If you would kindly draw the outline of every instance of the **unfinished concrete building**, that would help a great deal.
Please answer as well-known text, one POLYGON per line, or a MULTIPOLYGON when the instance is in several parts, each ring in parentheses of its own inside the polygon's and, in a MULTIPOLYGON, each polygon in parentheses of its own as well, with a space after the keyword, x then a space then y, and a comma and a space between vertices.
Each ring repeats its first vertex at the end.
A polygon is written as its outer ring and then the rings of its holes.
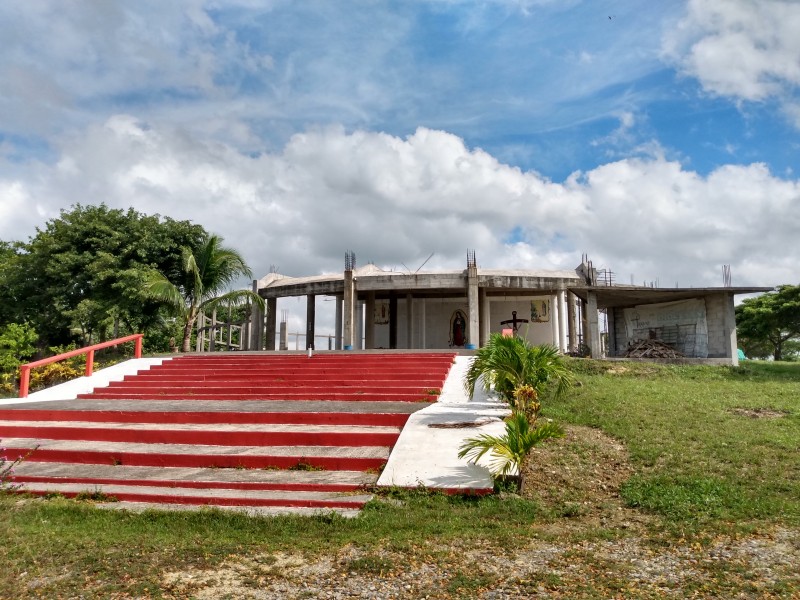
POLYGON ((660 339, 687 358, 738 365, 734 304, 735 295, 767 291, 771 288, 663 288, 615 284, 601 278, 586 257, 574 271, 478 269, 474 253, 468 253, 466 270, 409 273, 386 271, 370 264, 357 269, 353 253, 346 253, 344 273, 306 277, 291 277, 272 273, 254 283, 254 289, 266 302, 266 315, 257 315, 250 345, 251 349, 276 350, 277 298, 306 296, 306 348, 314 348, 316 296, 335 298, 335 350, 378 349, 474 349, 483 345, 493 332, 518 335, 535 344, 550 343, 564 352, 599 357, 621 357, 634 339, 660 339))

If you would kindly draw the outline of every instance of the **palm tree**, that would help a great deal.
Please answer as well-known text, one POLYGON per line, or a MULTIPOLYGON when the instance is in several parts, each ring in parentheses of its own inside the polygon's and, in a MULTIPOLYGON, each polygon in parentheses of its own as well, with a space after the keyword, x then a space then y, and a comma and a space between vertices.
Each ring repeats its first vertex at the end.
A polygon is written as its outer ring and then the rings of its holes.
POLYGON ((559 425, 553 422, 548 422, 532 427, 526 415, 521 412, 514 412, 506 421, 506 430, 504 435, 494 436, 487 434, 465 440, 461 446, 458 456, 476 462, 487 453, 492 453, 493 457, 489 467, 495 477, 516 478, 518 485, 518 490, 521 494, 524 489, 524 474, 528 458, 532 449, 547 439, 559 437, 563 437, 564 431, 559 425))
POLYGON ((189 352, 193 327, 200 311, 210 310, 221 304, 236 304, 251 301, 263 308, 264 302, 261 297, 249 290, 222 291, 242 277, 252 277, 252 273, 241 255, 236 251, 222 245, 222 238, 216 235, 209 235, 202 240, 196 252, 183 247, 182 256, 182 280, 176 285, 160 272, 153 272, 145 283, 145 292, 149 297, 167 304, 181 320, 183 328, 182 352, 189 352))
POLYGON ((492 388, 513 407, 515 407, 515 390, 522 385, 533 387, 538 397, 547 388, 552 388, 555 396, 559 396, 566 392, 574 383, 574 378, 562 360, 558 350, 550 345, 532 345, 522 338, 492 334, 487 344, 478 350, 465 378, 465 387, 471 398, 474 394, 475 388, 481 378, 484 386, 488 390, 492 388))

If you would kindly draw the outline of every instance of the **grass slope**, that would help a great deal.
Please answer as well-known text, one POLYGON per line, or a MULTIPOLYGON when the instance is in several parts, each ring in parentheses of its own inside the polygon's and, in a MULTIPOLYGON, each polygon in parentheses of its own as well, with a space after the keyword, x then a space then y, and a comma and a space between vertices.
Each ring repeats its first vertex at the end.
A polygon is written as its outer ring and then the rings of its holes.
MULTIPOLYGON (((215 511, 135 514, 95 509, 91 503, 0 494, 0 598, 63 598, 326 597, 318 588, 304 588, 310 582, 333 590, 349 585, 355 595, 375 587, 375 596, 442 598, 479 597, 488 590, 506 590, 499 597, 529 597, 536 594, 574 598, 653 598, 671 596, 792 598, 800 594, 800 578, 795 567, 800 550, 800 365, 749 363, 741 368, 678 366, 574 360, 569 362, 582 384, 565 398, 545 404, 545 415, 571 425, 573 433, 597 431, 592 440, 565 440, 557 452, 541 453, 536 468, 558 475, 559 493, 521 497, 506 494, 485 498, 454 498, 417 492, 394 493, 370 503, 359 518, 253 518, 215 511), (625 462, 621 488, 608 490, 598 521, 581 521, 589 488, 580 486, 600 461, 621 461, 625 462), (624 446, 621 450, 597 451, 602 438, 624 446), (314 563, 294 567, 290 559, 314 563), (626 516, 607 520, 609 511, 626 516)), ((536 479, 542 487, 551 479, 536 479)))

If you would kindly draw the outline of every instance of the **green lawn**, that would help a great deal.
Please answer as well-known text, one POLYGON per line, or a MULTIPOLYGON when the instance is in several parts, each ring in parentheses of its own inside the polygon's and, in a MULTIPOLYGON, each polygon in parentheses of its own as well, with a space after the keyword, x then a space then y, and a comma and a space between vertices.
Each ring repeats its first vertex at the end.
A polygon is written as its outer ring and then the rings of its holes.
MULTIPOLYGON (((414 587, 406 598, 427 594, 432 598, 471 597, 500 583, 510 589, 541 591, 542 586, 558 597, 591 598, 616 597, 657 598, 662 587, 627 589, 631 561, 596 551, 602 545, 635 543, 642 557, 679 547, 694 571, 677 585, 679 590, 702 590, 701 597, 747 595, 791 599, 800 585, 791 565, 783 568, 783 576, 759 583, 759 571, 734 557, 697 570, 706 548, 723 538, 731 541, 747 535, 770 536, 774 530, 789 530, 800 548, 800 372, 800 365, 749 362, 740 368, 650 365, 641 363, 609 363, 576 359, 569 361, 581 384, 562 400, 545 403, 544 416, 566 423, 598 428, 626 445, 633 474, 621 487, 621 511, 642 517, 639 529, 581 520, 580 497, 574 511, 555 510, 542 501, 505 494, 481 499, 414 493, 394 493, 370 503, 359 518, 349 520, 337 517, 260 519, 213 511, 133 514, 95 509, 91 503, 0 494, 0 598, 69 598, 194 597, 187 587, 177 591, 164 583, 164 573, 174 571, 211 571, 231 562, 250 565, 254 557, 270 562, 280 552, 308 557, 333 556, 336 576, 356 578, 392 574, 411 577, 409 584, 424 586, 425 570, 412 577, 409 570, 422 563, 445 574, 439 587, 414 587), (563 548, 546 569, 512 577, 488 569, 486 559, 471 557, 463 548, 481 548, 511 567, 514 556, 543 546, 563 548)), ((287 575, 260 565, 244 578, 256 587, 287 575)))
POLYGON ((625 443, 637 472, 621 489, 629 504, 653 511, 681 525, 763 519, 794 525, 800 524, 800 364, 748 362, 739 367, 669 366, 640 363, 610 363, 594 361, 571 361, 582 385, 566 398, 546 405, 546 416, 566 422, 597 427, 625 443))

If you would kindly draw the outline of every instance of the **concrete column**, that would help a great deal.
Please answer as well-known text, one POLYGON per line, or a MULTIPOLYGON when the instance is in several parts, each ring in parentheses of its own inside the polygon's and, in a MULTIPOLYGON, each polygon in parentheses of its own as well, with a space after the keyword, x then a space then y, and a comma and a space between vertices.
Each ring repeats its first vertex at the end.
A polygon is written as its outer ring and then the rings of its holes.
POLYGON ((558 344, 559 350, 563 353, 567 352, 566 332, 565 328, 566 324, 565 313, 567 309, 566 302, 566 293, 564 289, 558 290, 556 298, 558 307, 558 344))
POLYGON ((550 297, 550 319, 551 331, 552 345, 557 348, 559 347, 558 318, 560 312, 557 300, 557 295, 553 294, 550 297))
POLYGON ((490 307, 489 297, 484 288, 479 288, 480 320, 480 328, 479 347, 485 346, 488 341, 491 334, 490 307))
POLYGON ((342 343, 345 350, 354 348, 355 334, 355 305, 356 301, 355 292, 355 284, 352 270, 344 270, 344 277, 343 306, 343 338, 342 343))
POLYGON ((266 350, 273 351, 275 350, 275 343, 277 319, 277 298, 270 298, 266 300, 266 312, 267 310, 266 323, 265 342, 263 346, 266 350))
POLYGON ((390 349, 397 349, 398 308, 398 300, 396 294, 392 292, 389 299, 389 345, 390 349))
POLYGON ((738 343, 735 322, 735 315, 734 298, 733 294, 727 294, 724 300, 724 314, 723 323, 726 346, 725 350, 728 358, 729 358, 732 366, 739 366, 738 353, 738 343))
MULTIPOLYGON (((264 316, 263 312, 257 304, 251 303, 250 321, 247 336, 248 342, 246 349, 253 351, 261 350, 263 346, 263 338, 264 316)), ((252 286, 252 293, 258 294, 258 281, 253 279, 252 286)))
POLYGON ((472 266, 468 266, 467 273, 467 293, 468 307, 467 344, 475 347, 479 347, 480 337, 480 332, 479 289, 478 282, 477 267, 472 266))
POLYGON ((571 292, 567 291, 567 316, 568 338, 568 351, 573 353, 577 351, 577 331, 576 322, 575 299, 575 295, 571 292))
POLYGON ((422 350, 426 348, 426 299, 422 298, 420 301, 420 335, 419 346, 422 350))
POLYGON ((309 294, 307 297, 307 307, 306 330, 306 349, 314 349, 315 347, 314 341, 315 327, 315 295, 309 294))
POLYGON ((280 328, 279 332, 280 336, 280 341, 279 348, 282 352, 288 350, 288 323, 283 320, 280 324, 280 328))
POLYGON ((364 326, 365 332, 365 338, 364 345, 365 349, 371 349, 375 348, 375 304, 376 300, 374 290, 367 293, 365 304, 365 322, 364 326))
POLYGON ((406 326, 406 348, 410 349, 414 348, 413 339, 413 324, 414 318, 413 301, 413 297, 410 293, 406 295, 406 317, 407 321, 406 326))
POLYGON ((356 301, 356 313, 355 324, 356 322, 355 332, 354 349, 364 349, 363 341, 364 323, 364 301, 356 301))
POLYGON ((587 291, 587 299, 585 309, 585 318, 586 328, 584 332, 585 340, 586 345, 589 347, 592 358, 601 358, 602 355, 599 331, 599 324, 597 302, 596 294, 592 291, 587 291))
POLYGON ((334 346, 335 350, 342 350, 342 319, 343 299, 341 295, 337 295, 335 301, 335 339, 334 346))
POLYGON ((616 333, 615 312, 613 308, 608 308, 607 311, 608 337, 608 348, 607 355, 610 357, 617 356, 618 352, 617 350, 616 333))

